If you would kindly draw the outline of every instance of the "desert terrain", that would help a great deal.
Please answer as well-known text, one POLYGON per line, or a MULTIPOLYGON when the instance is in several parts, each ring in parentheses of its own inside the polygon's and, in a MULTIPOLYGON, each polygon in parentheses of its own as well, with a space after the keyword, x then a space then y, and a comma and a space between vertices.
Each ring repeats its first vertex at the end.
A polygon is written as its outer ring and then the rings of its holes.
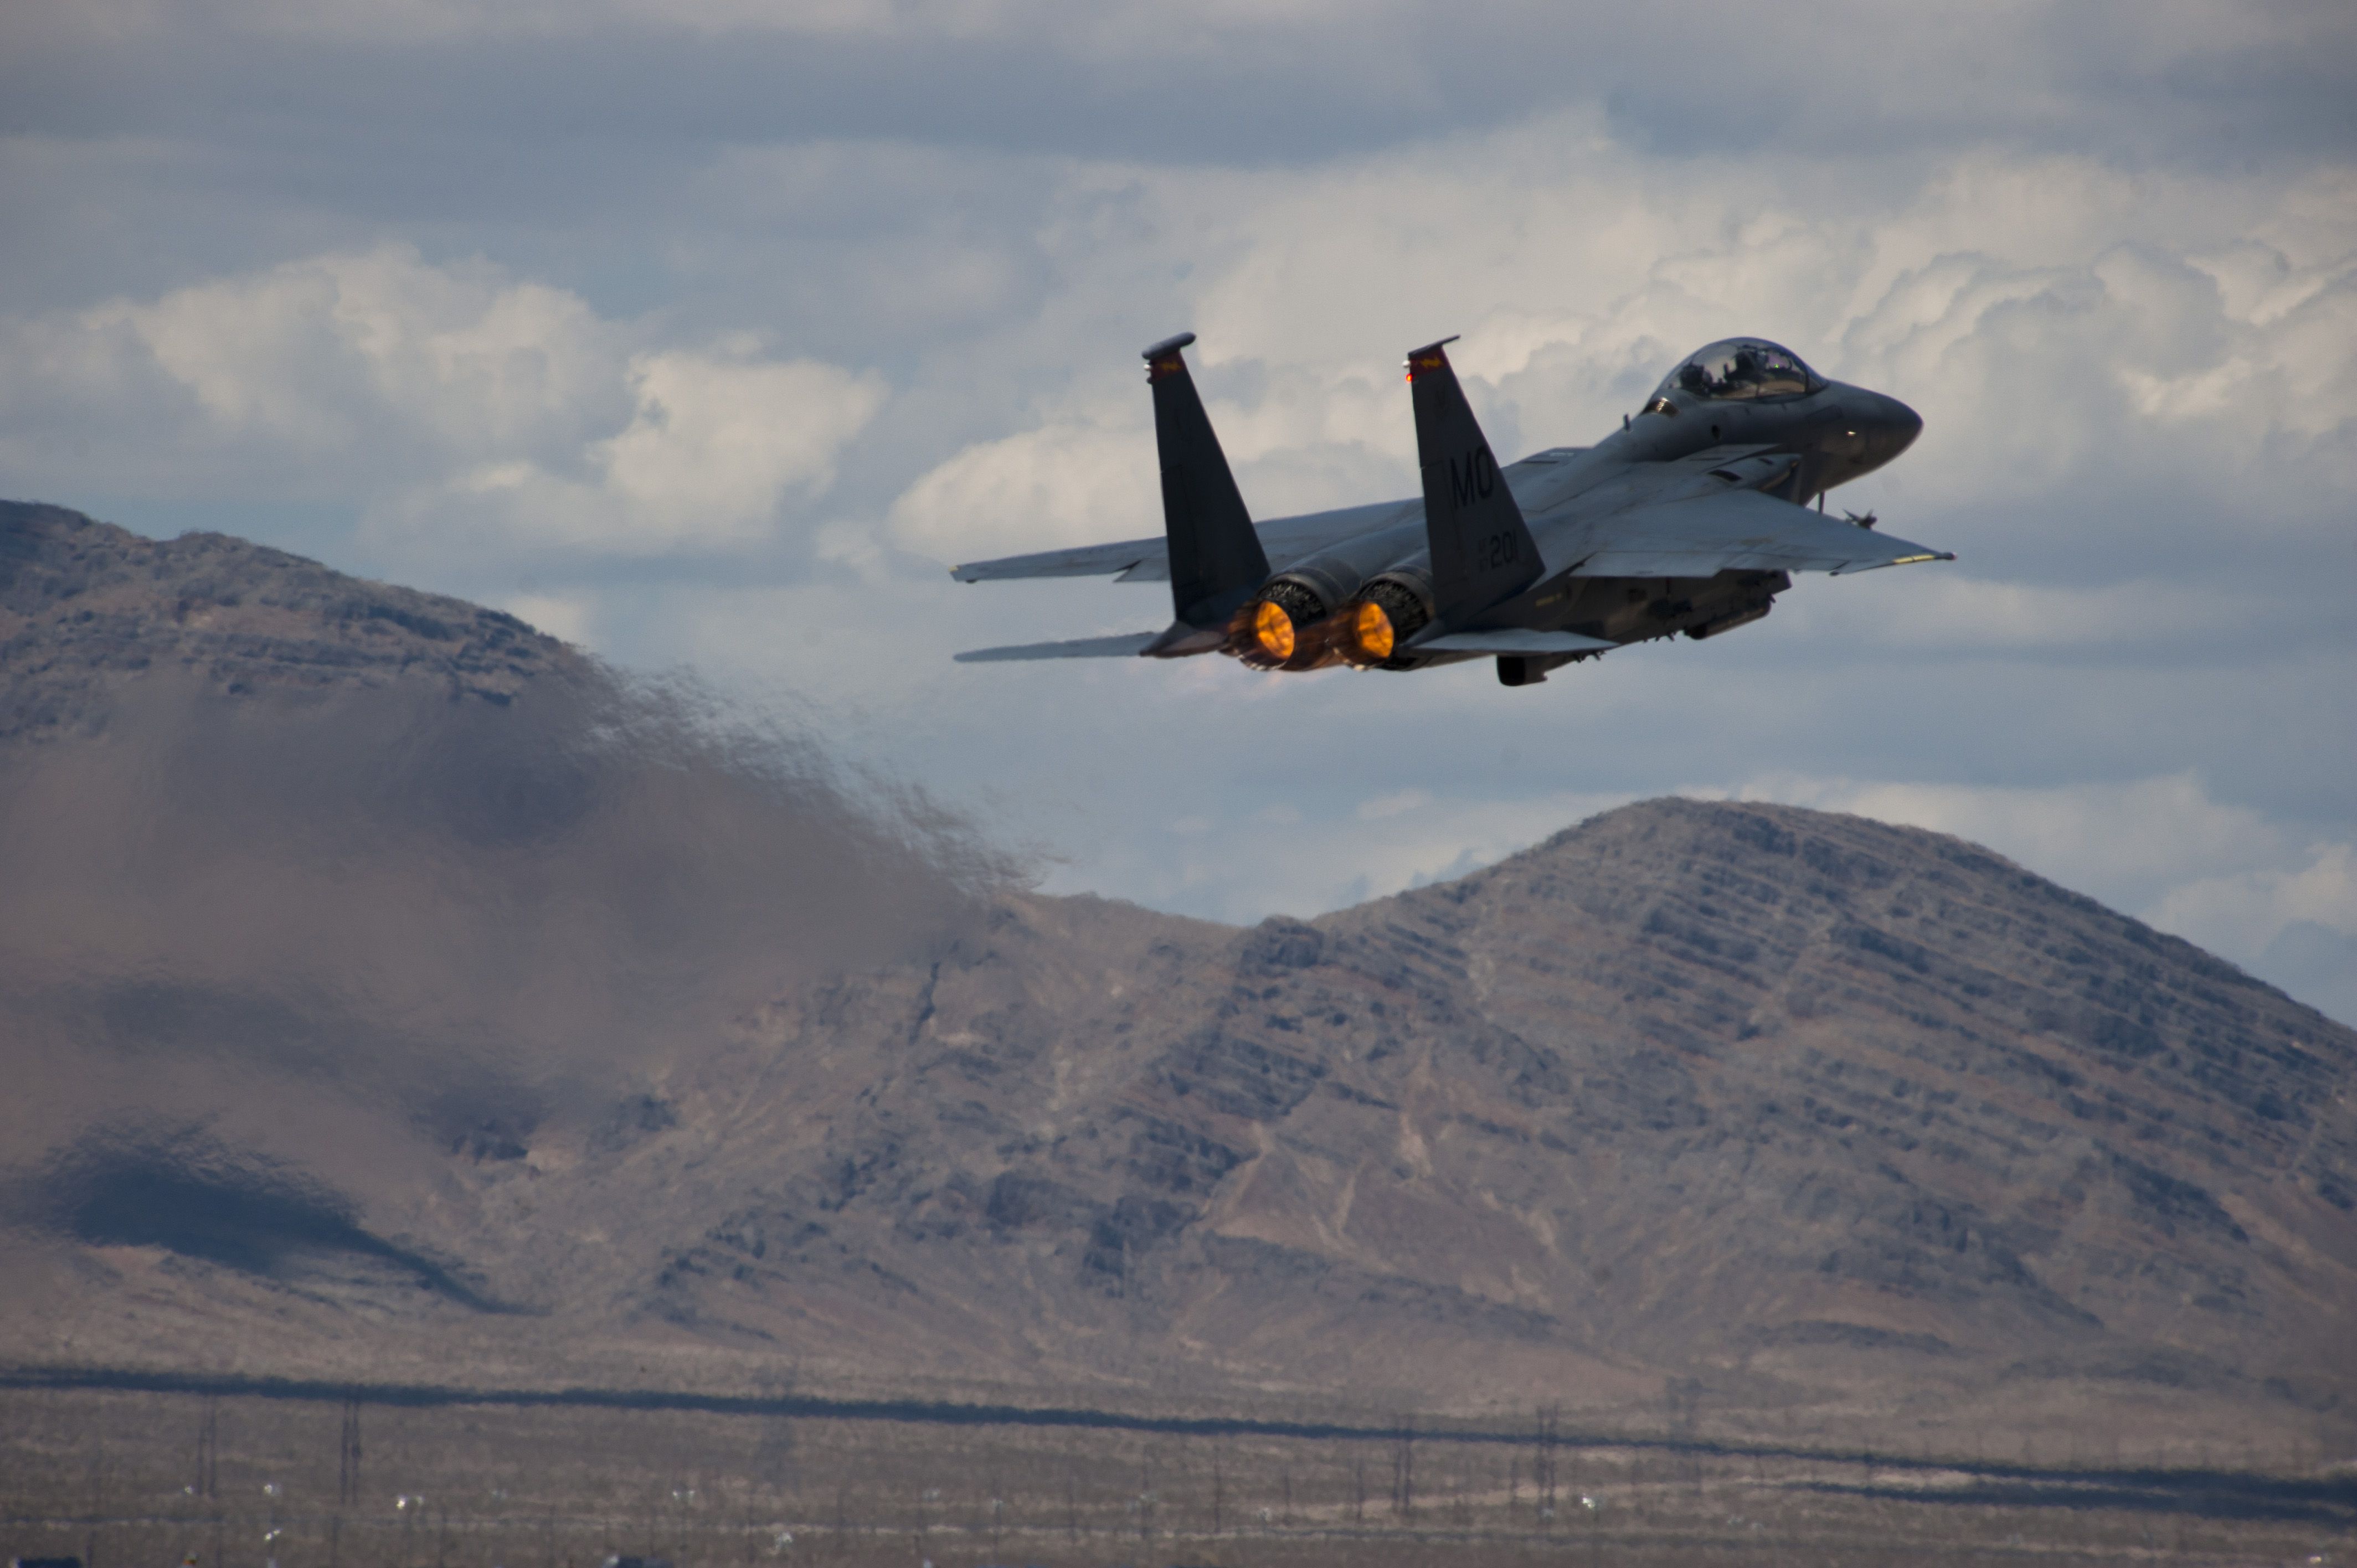
POLYGON ((1792 807, 1662 799, 1604 813, 1472 875, 1317 918, 1233 929, 1092 897, 1049 897, 955 814, 834 768, 818 741, 716 710, 690 688, 635 682, 498 612, 370 582, 216 534, 155 542, 55 507, 0 506, 0 1235, 12 1305, 0 1324, 0 1501, 11 1550, 117 1558, 576 1564, 626 1552, 699 1562, 1469 1562, 1584 1551, 1595 1561, 1972 1561, 2009 1554, 2295 1562, 2345 1546, 2357 1508, 2357 1035, 2226 963, 1962 840, 1792 807))

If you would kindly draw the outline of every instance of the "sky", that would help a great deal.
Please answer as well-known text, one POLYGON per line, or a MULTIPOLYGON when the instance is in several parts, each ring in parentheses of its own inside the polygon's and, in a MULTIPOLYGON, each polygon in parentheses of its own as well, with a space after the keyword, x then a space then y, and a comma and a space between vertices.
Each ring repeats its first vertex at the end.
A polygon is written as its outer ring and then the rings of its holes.
POLYGON ((217 528, 372 575, 497 604, 630 670, 694 674, 747 708, 816 732, 855 771, 960 810, 1037 864, 1042 884, 1228 921, 1316 913, 1484 865, 1609 806, 1664 793, 1788 801, 1957 832, 2211 950, 2357 1024, 2357 14, 2344 4, 2049 3, 1631 6, 1021 0, 83 0, 0 9, 0 494, 59 502, 156 536, 217 528), (1256 674, 1221 659, 955 666, 958 649, 1160 628, 1170 616, 1162 585, 951 583, 949 563, 1158 531, 1152 424, 1137 350, 1180 329, 1247 501, 1261 518, 1415 491, 1404 350, 1444 335, 1500 455, 1598 439, 1693 347, 1737 332, 1777 338, 1828 375, 1892 392, 1927 419, 1913 450, 1833 499, 1958 560, 1794 585, 1766 621, 1717 640, 1636 647, 1511 691, 1482 663, 1419 673, 1256 674))

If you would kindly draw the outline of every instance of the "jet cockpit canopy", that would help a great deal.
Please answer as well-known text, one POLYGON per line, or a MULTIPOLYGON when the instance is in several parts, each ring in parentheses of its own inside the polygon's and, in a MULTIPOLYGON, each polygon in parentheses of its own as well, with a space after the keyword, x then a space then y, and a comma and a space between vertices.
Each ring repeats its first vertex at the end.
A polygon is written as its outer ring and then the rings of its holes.
POLYGON ((1649 411, 1665 403, 1672 392, 1681 392, 1692 400, 1710 401, 1769 399, 1800 395, 1822 390, 1824 384, 1794 353, 1764 339, 1733 338, 1714 342, 1690 355, 1663 380, 1647 406, 1649 411))

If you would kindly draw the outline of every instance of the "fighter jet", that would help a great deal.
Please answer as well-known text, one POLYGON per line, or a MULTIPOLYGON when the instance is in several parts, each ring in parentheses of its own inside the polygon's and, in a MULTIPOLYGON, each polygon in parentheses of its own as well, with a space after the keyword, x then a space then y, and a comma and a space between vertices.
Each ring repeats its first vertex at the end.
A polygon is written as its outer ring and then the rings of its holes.
POLYGON ((1638 413, 1591 447, 1550 447, 1502 467, 1495 460, 1445 351, 1452 338, 1412 350, 1405 360, 1423 480, 1421 497, 1272 520, 1252 521, 1181 353, 1195 338, 1185 332, 1143 350, 1156 417, 1166 535, 956 565, 960 582, 1091 575, 1170 582, 1175 618, 1163 631, 987 649, 956 655, 961 661, 1223 654, 1261 671, 1302 671, 1338 664, 1400 671, 1491 657, 1505 686, 1534 685, 1557 666, 1675 633, 1705 639, 1763 618, 1796 572, 1846 573, 1954 557, 1878 531, 1874 515, 1826 517, 1824 492, 1891 462, 1920 435, 1921 416, 1893 397, 1822 378, 1788 349, 1760 338, 1729 338, 1702 348, 1674 369, 1638 413))

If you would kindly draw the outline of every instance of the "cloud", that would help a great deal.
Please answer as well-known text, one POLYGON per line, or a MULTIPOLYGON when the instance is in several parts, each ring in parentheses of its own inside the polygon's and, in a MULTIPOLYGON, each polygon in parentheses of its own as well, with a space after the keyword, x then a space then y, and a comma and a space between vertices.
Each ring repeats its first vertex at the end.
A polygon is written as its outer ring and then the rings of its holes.
POLYGON ((577 646, 588 642, 595 623, 596 607, 583 598, 523 593, 508 598, 500 607, 534 628, 577 646))
POLYGON ((2144 578, 2086 586, 1987 580, 1966 575, 1961 568, 1919 573, 1865 590, 1795 595, 1776 612, 1830 641, 1932 656, 1965 652, 2019 656, 2073 653, 2102 657, 2178 658, 2207 652, 2229 643, 2284 638, 2287 629, 2275 624, 2269 599, 2256 593, 2144 578))
POLYGON ((2284 927, 2253 964, 2254 972, 2341 1022, 2357 1024, 2357 937, 2314 921, 2296 920, 2284 927))
POLYGON ((1458 6, 1442 17, 1425 4, 1218 0, 1189 6, 1049 0, 392 0, 374 5, 300 5, 283 0, 94 0, 13 17, 11 38, 37 125, 112 109, 115 121, 185 115, 224 135, 267 135, 271 117, 236 113, 252 84, 283 75, 281 103, 331 105, 376 130, 446 121, 468 136, 497 125, 558 146, 618 72, 633 75, 636 91, 603 99, 608 123, 633 135, 678 136, 721 124, 735 142, 847 134, 1045 148, 1062 155, 1283 161, 1517 122, 1577 102, 1604 105, 1622 139, 1678 154, 1756 148, 1837 156, 1866 139, 1906 150, 1977 140, 2001 145, 2115 146, 2151 157, 2196 153, 2230 163, 2346 144, 2350 16, 2328 0, 2214 14, 2197 7, 2035 0, 1996 11, 1891 13, 1850 0, 1822 0, 1790 13, 1790 27, 1811 39, 1810 85, 1790 75, 1751 91, 1728 91, 1693 40, 1743 33, 1757 15, 1731 0, 1675 8, 1598 5, 1458 6), (393 94, 368 75, 387 63, 416 73, 393 94), (168 57, 178 72, 138 70, 150 56, 168 57), (506 93, 470 93, 489 78, 506 93))
POLYGON ((1991 639, 2010 644, 2105 638, 2146 614, 2207 630, 2263 605, 2295 553, 2338 539, 2319 495, 2357 489, 2357 365, 2333 349, 2357 332, 2357 221, 2325 214, 2357 209, 2349 172, 2325 167, 2258 183, 2185 170, 2126 170, 2087 156, 1970 152, 1927 174, 1862 157, 1832 173, 1774 157, 1673 160, 1628 145, 1592 113, 1573 113, 1503 131, 1301 167, 1168 169, 1106 164, 1073 167, 1037 200, 1056 230, 1058 289, 1026 325, 939 359, 967 384, 931 388, 969 431, 905 486, 889 507, 895 535, 918 553, 956 559, 1152 532, 1156 521, 1145 398, 1105 374, 1150 334, 1191 325, 1199 379, 1250 503, 1265 516, 1412 492, 1414 445, 1396 357, 1416 340, 1460 330, 1456 360, 1495 444, 1511 450, 1595 439, 1694 344, 1740 330, 1780 336, 1830 374, 1900 392, 1927 415, 1928 434, 1904 465, 1843 498, 1910 535, 1965 552, 1969 570, 1999 581, 1946 618, 1989 611, 1991 639), (2219 568, 2233 592, 2179 576, 2196 560, 2219 568), (1017 367, 1027 396, 999 397, 1006 365, 1017 367))
POLYGON ((1437 799, 1419 789, 1372 800, 1354 811, 1322 809, 1313 816, 1266 809, 1248 813, 1223 809, 1193 814, 1155 839, 1128 839, 1094 848, 1087 865, 1056 870, 1042 884, 1048 891, 1101 891, 1110 880, 1127 897, 1206 918, 1249 924, 1276 911, 1304 918, 1464 875, 1504 858, 1572 822, 1628 801, 1629 796, 1557 790, 1511 799, 1437 799))
POLYGON ((1858 814, 1964 837, 1989 846, 2076 888, 2104 888, 2109 900, 2135 909, 2151 905, 2172 883, 2276 861, 2290 852, 2281 831, 2254 810, 2216 801, 2193 774, 2114 784, 2078 783, 2030 788, 1776 777, 1750 779, 1733 791, 1734 798, 1771 800, 1858 814))
POLYGON ((2184 774, 2121 783, 2018 788, 1779 778, 1754 779, 1732 792, 1735 797, 1800 804, 1946 832, 1987 845, 2066 886, 2085 891, 2294 990, 2305 1001, 2357 1018, 2357 993, 2322 961, 2357 936, 2357 839, 2309 839, 2255 811, 2215 800, 2196 776, 2184 774))
POLYGON ((895 502, 888 523, 894 536, 910 551, 952 564, 995 553, 1108 541, 1160 532, 1158 492, 1140 484, 1140 475, 1157 472, 1151 428, 1134 421, 1126 428, 1065 422, 972 445, 922 476, 895 502))
POLYGON ((1216 804, 1188 818, 1185 843, 1164 837, 1093 845, 1084 863, 1054 873, 1049 889, 1102 889, 1108 882, 1149 903, 1243 922, 1276 911, 1308 916, 1488 866, 1570 823, 1648 793, 1779 801, 1944 832, 1987 845, 2037 872, 2209 949, 2346 1019, 2357 1011, 2321 960, 2357 936, 2357 841, 2309 839, 2260 811, 2218 800, 2190 774, 2107 784, 2016 788, 1774 775, 1737 783, 1620 792, 1551 789, 1547 768, 1519 768, 1511 755, 1495 758, 1463 757, 1448 783, 1282 811, 1216 804))
POLYGON ((91 446, 105 454, 117 489, 186 494, 192 483, 250 496, 331 495, 366 513, 368 528, 393 555, 414 555, 425 538, 526 553, 554 551, 634 555, 741 546, 768 535, 791 500, 822 495, 834 481, 835 456, 874 417, 887 395, 882 377, 804 359, 777 360, 745 335, 710 348, 633 347, 645 330, 598 317, 579 296, 476 261, 437 267, 400 246, 314 258, 178 288, 152 302, 123 301, 6 324, 6 337, 30 368, 0 409, 0 454, 37 485, 59 468, 86 475, 91 446), (83 448, 60 462, 50 442, 70 422, 83 448))
POLYGON ((10 324, 13 349, 36 360, 40 374, 16 385, 63 398, 160 484, 170 483, 181 457, 221 453, 293 465, 315 483, 325 466, 360 460, 363 476, 398 470, 425 451, 483 452, 561 446, 581 427, 619 412, 612 370, 619 336, 576 296, 541 284, 512 281, 486 263, 430 266, 405 246, 318 257, 179 287, 151 302, 123 300, 10 324), (142 456, 137 442, 162 436, 165 450, 142 456))
POLYGON ((770 532, 789 499, 823 495, 834 480, 834 457, 873 418, 886 397, 881 378, 811 361, 738 360, 671 350, 632 357, 627 372, 637 403, 628 426, 581 449, 571 474, 516 456, 477 464, 438 483, 412 489, 370 510, 368 529, 414 549, 415 536, 477 537, 485 529, 519 548, 641 556, 690 548, 714 549, 758 543, 770 532))
POLYGON ((1373 822, 1393 818, 1419 810, 1431 804, 1433 799, 1426 790, 1413 789, 1372 797, 1361 802, 1355 814, 1361 822, 1373 822))
POLYGON ((1690 38, 1749 13, 1633 8, 1354 9, 995 4, 845 5, 264 7, 236 2, 194 11, 67 8, 13 26, 29 47, 0 56, 26 133, 0 142, 0 169, 45 220, 0 230, 0 466, 31 493, 140 502, 123 521, 232 527, 351 564, 489 596, 561 601, 601 653, 645 668, 689 661, 764 703, 815 703, 859 757, 983 804, 1006 833, 1063 851, 1060 882, 1233 918, 1318 908, 1511 852, 1598 801, 1789 780, 1797 797, 1934 821, 2141 914, 2167 908, 2242 961, 2332 926, 2291 890, 2352 828, 2345 780, 2357 767, 2357 637, 2341 603, 2357 492, 2357 136, 2341 75, 2357 13, 2323 4, 2235 14, 2037 1, 1967 19, 1826 5, 1803 13, 1824 91, 1715 95, 1690 38), (1594 440, 1695 344, 1738 330, 1780 337, 1828 373, 1905 396, 1929 421, 1913 452, 1834 499, 1962 561, 1795 587, 1770 619, 1724 641, 1635 649, 1510 693, 1480 665, 1408 677, 1255 677, 1224 663, 952 667, 956 648, 1158 627, 1165 591, 1083 582, 953 587, 934 564, 1156 532, 1151 413, 1131 354, 1180 328, 1247 500, 1262 516, 1413 492, 1415 468, 1400 352, 1452 330, 1473 403, 1501 450, 1594 440), (1364 800, 1426 802, 1362 822, 1364 800))
POLYGON ((2341 842, 2305 845, 2291 865, 2244 869, 2197 879, 2170 889, 2152 908, 2155 922, 2217 950, 2265 950, 2291 928, 2304 925, 2357 939, 2357 845, 2341 842))

